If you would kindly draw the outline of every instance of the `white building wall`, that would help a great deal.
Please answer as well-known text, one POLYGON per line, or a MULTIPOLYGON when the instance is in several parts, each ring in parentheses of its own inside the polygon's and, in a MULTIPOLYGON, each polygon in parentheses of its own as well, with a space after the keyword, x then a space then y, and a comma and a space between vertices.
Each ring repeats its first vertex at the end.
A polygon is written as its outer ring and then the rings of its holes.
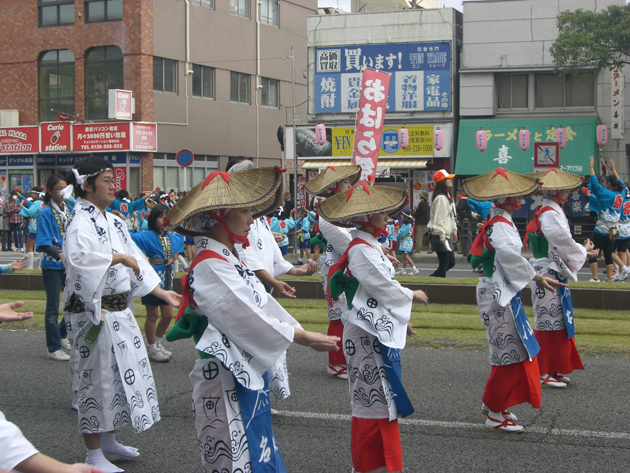
MULTIPOLYGON (((553 59, 549 51, 558 35, 556 19, 560 11, 581 9, 599 12, 613 5, 625 5, 625 0, 491 0, 464 2, 463 39, 460 73, 460 115, 462 119, 477 117, 490 118, 496 116, 514 119, 514 114, 497 114, 497 96, 495 74, 499 72, 553 71, 553 59)), ((519 116, 531 118, 562 115, 575 116, 596 116, 611 129, 611 72, 606 70, 598 74, 596 92, 596 109, 575 111, 568 110, 558 111, 535 110, 523 113, 519 116)), ((626 154, 626 144, 630 142, 630 123, 626 120, 624 140, 610 140, 603 150, 605 159, 614 159, 618 170, 622 177, 628 179, 629 172, 626 154)), ((630 98, 626 76, 624 95, 630 98)), ((626 68, 625 75, 630 74, 630 69, 626 68)))

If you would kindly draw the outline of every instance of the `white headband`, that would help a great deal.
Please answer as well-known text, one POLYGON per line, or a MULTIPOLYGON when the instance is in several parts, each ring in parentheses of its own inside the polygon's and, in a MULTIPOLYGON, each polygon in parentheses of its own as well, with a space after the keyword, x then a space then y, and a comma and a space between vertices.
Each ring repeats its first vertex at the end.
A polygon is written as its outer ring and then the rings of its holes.
POLYGON ((111 170, 110 168, 105 168, 98 171, 92 174, 88 175, 81 175, 76 168, 72 168, 72 171, 75 177, 77 184, 85 191, 84 185, 85 181, 91 177, 97 176, 103 172, 111 170))

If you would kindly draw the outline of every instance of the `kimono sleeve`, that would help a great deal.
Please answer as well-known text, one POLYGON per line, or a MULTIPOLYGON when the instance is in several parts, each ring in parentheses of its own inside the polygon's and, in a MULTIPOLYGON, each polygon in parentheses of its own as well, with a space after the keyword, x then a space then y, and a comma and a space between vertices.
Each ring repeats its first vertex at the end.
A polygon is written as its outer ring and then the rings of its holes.
POLYGON ((541 230, 549 244, 548 264, 550 268, 568 277, 577 282, 577 272, 584 264, 586 257, 586 250, 583 245, 578 244, 572 237, 563 216, 554 211, 548 211, 543 213, 540 217, 541 230))
POLYGON ((0 411, 0 466, 3 470, 12 471, 18 465, 35 454, 39 453, 37 449, 26 439, 19 428, 14 424, 6 420, 4 414, 0 411))
POLYGON ((329 222, 320 219, 319 229, 327 241, 338 253, 342 254, 348 247, 352 239, 349 232, 345 231, 329 222))
POLYGON ((161 282, 160 278, 148 261, 146 257, 131 237, 124 222, 120 218, 113 216, 118 219, 122 225, 122 229, 127 239, 127 247, 128 255, 134 257, 137 261, 140 269, 140 273, 137 277, 130 268, 126 268, 130 274, 130 278, 136 283, 132 285, 131 295, 135 297, 143 296, 149 293, 159 286, 161 282))
POLYGON ((300 328, 299 324, 270 296, 256 294, 251 285, 246 283, 231 263, 218 260, 206 260, 197 265, 191 274, 191 286, 195 303, 200 311, 208 318, 209 322, 228 338, 228 340, 249 353, 267 368, 273 366, 294 339, 294 328, 300 328), (263 307, 258 306, 266 299, 268 303, 263 307))
POLYGON ((36 247, 52 246, 59 245, 59 243, 56 238, 56 233, 55 228, 57 225, 51 210, 48 208, 44 208, 37 217, 37 227, 38 229, 36 239, 36 247))
POLYGON ((149 250, 150 246, 149 241, 147 237, 149 232, 135 232, 130 234, 130 237, 140 250, 142 252, 146 255, 149 250))
POLYGON ((496 250, 495 259, 495 270, 492 280, 492 286, 493 296, 497 302, 501 307, 505 307, 517 293, 530 283, 536 273, 527 260, 521 256, 522 242, 517 231, 507 223, 497 223, 491 226, 491 234, 488 238, 496 250))
POLYGON ((289 261, 285 260, 277 244, 272 245, 273 257, 273 270, 272 277, 276 278, 287 273, 294 267, 289 261))
POLYGON ((110 252, 100 252, 99 239, 90 220, 78 214, 68 227, 63 244, 64 262, 68 274, 67 280, 72 282, 80 279, 80 283, 77 282, 72 290, 85 304, 85 311, 93 322, 98 324, 100 319, 100 304, 101 298, 113 256, 110 252))
POLYGON ((184 252, 184 237, 178 233, 174 233, 168 232, 168 234, 171 240, 171 250, 172 254, 180 254, 184 252))

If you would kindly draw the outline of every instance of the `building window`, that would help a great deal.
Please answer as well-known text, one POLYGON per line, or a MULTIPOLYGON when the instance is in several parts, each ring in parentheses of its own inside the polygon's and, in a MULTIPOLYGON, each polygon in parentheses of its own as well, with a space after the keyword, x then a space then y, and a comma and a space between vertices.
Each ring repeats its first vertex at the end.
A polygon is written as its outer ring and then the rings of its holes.
POLYGON ((279 26, 278 0, 262 0, 261 7, 261 16, 260 20, 263 24, 275 26, 279 26))
POLYGON ((169 93, 177 93, 177 61, 169 59, 157 57, 153 57, 153 90, 169 93))
POLYGON ((528 109, 528 74, 499 74, 497 77, 498 101, 498 109, 528 109))
POLYGON ((39 18, 39 27, 74 24, 74 0, 38 0, 39 18))
POLYGON ((245 103, 248 104, 250 103, 250 75, 235 72, 231 72, 230 81, 230 98, 231 102, 245 103))
POLYGON ((250 0, 230 0, 230 11, 231 15, 237 16, 249 19, 250 17, 250 0))
POLYGON ((123 0, 85 0, 86 22, 98 22, 119 20, 123 20, 123 0))
POLYGON ((43 53, 40 58, 38 66, 39 80, 39 121, 57 121, 57 111, 71 115, 75 114, 75 59, 72 53, 68 50, 57 50, 43 53))
POLYGON ((115 46, 105 46, 90 49, 86 54, 85 65, 85 114, 88 119, 106 119, 108 116, 108 89, 124 89, 124 74, 123 55, 121 50, 115 46))
POLYGON ((535 108, 561 108, 584 107, 595 107, 595 76, 591 75, 577 78, 569 75, 564 76, 547 73, 539 73, 535 75, 535 108))
POLYGON ((215 8, 214 0, 192 0, 192 4, 194 5, 201 6, 206 8, 213 9, 215 8))
POLYGON ((279 81, 274 79, 262 78, 262 94, 261 103, 263 107, 278 108, 279 106, 279 81))
POLYGON ((193 64, 192 91, 193 96, 207 98, 214 98, 214 68, 193 64))

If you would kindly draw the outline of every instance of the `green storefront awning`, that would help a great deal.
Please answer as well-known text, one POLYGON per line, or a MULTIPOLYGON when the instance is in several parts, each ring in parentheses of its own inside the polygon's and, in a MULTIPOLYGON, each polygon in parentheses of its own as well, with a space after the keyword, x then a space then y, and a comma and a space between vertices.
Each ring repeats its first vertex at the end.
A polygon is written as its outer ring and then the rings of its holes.
POLYGON ((530 173, 534 171, 533 166, 534 142, 555 142, 555 127, 563 126, 566 130, 567 139, 565 148, 560 151, 560 169, 580 175, 587 175, 589 171, 589 157, 597 155, 596 130, 599 121, 596 117, 582 118, 561 117, 561 118, 460 120, 455 171, 456 175, 480 175, 500 167, 519 173, 530 173), (530 145, 527 151, 522 151, 519 146, 518 133, 522 126, 530 131, 530 145), (483 153, 478 150, 476 144, 476 132, 481 128, 487 132, 487 148, 483 153))

